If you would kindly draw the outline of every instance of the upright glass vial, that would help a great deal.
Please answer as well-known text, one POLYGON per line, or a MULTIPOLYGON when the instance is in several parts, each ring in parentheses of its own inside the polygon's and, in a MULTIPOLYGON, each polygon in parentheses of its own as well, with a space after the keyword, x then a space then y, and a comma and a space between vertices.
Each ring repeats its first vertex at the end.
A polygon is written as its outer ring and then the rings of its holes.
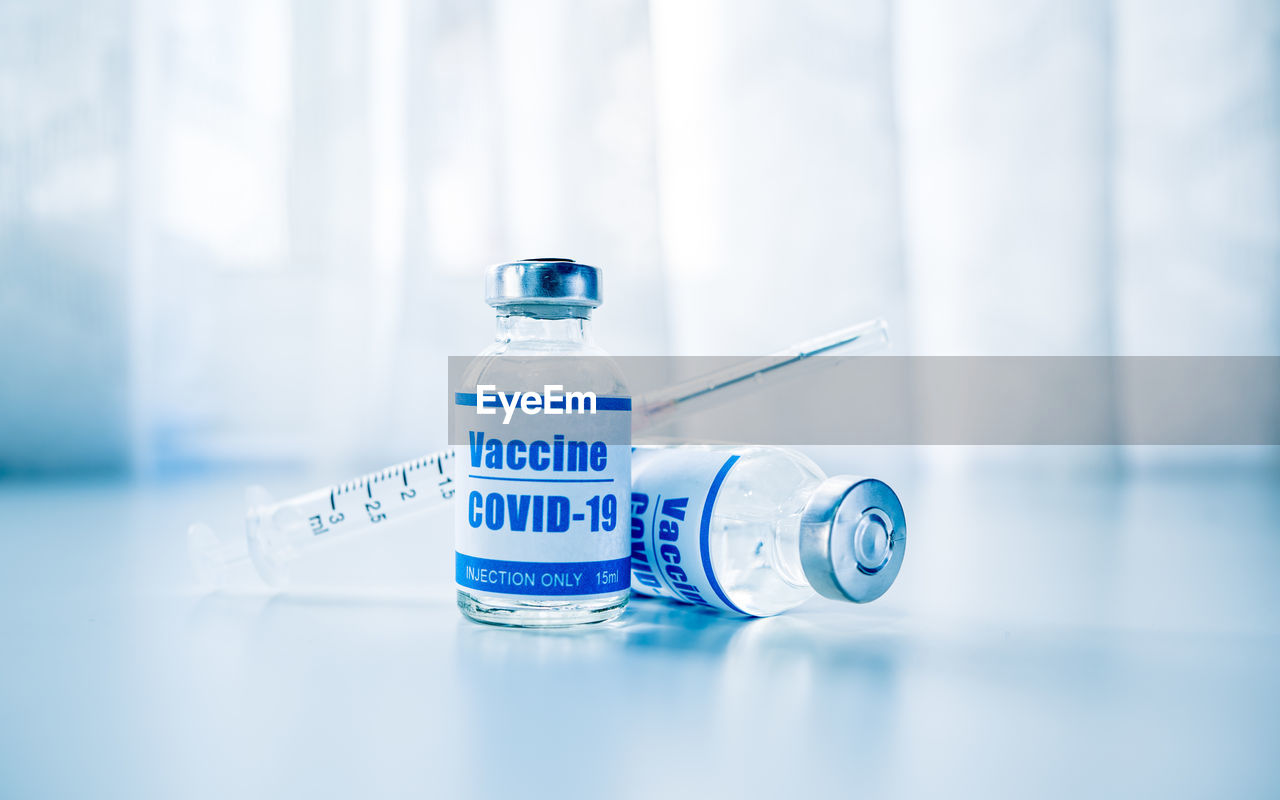
POLYGON ((606 621, 619 615, 626 605, 630 586, 626 511, 630 495, 631 398, 616 364, 591 340, 590 311, 602 303, 600 270, 567 259, 532 259, 493 266, 486 275, 486 301, 497 310, 497 339, 471 364, 454 397, 456 583, 458 605, 465 616, 480 622, 517 626, 563 626, 606 621))
POLYGON ((755 446, 729 447, 676 446, 635 449, 632 461, 631 547, 632 589, 638 592, 752 616, 770 616, 794 607, 817 593, 829 598, 864 604, 881 596, 895 580, 905 555, 906 525, 902 505, 893 490, 880 480, 847 476, 828 477, 804 455, 784 448, 755 446))

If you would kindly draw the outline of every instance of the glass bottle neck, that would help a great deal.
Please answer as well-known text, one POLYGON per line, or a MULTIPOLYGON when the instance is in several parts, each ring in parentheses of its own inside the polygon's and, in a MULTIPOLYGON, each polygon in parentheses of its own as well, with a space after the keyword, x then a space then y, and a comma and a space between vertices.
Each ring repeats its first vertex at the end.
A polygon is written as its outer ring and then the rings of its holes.
POLYGON ((534 316, 527 313, 509 312, 500 314, 496 319, 498 340, 512 342, 552 342, 586 344, 591 341, 590 319, 586 316, 534 316))

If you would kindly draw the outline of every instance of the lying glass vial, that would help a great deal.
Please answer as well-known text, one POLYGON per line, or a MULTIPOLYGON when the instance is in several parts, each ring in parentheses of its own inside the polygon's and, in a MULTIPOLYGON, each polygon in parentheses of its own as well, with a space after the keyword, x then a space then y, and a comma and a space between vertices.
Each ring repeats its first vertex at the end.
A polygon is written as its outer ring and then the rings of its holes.
POLYGON ((906 521, 897 493, 879 479, 840 475, 828 478, 817 465, 800 453, 780 447, 750 446, 722 447, 635 447, 632 460, 631 531, 632 591, 749 616, 769 616, 791 609, 814 595, 856 603, 870 602, 883 595, 898 575, 906 550, 906 521))

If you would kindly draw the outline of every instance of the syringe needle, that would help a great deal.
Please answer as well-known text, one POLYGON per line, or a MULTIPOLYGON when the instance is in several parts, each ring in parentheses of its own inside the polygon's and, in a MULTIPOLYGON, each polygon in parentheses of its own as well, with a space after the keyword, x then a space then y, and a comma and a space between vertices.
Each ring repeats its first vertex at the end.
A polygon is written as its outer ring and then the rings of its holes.
POLYGON ((807 369, 827 366, 832 363, 811 359, 815 356, 853 355, 882 348, 888 344, 887 323, 878 319, 846 328, 800 343, 767 357, 754 359, 647 394, 640 399, 633 423, 633 431, 641 431, 666 421, 675 415, 691 413, 726 402, 773 373, 784 370, 788 379, 799 377, 807 369))

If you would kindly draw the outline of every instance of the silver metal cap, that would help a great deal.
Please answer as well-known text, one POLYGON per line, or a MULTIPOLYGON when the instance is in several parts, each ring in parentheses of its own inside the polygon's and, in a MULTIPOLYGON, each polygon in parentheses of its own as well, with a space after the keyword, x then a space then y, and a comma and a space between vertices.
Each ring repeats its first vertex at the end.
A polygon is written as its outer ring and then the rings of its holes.
POLYGON ((802 515, 800 537, 800 553, 805 576, 818 593, 828 598, 864 603, 877 599, 892 585, 901 567, 906 547, 906 526, 903 508, 895 492, 881 480, 849 476, 835 476, 824 481, 809 499, 802 515))
POLYGON ((488 270, 486 277, 486 302, 493 307, 541 305, 570 306, 589 308, 597 307, 602 303, 601 272, 598 268, 561 258, 535 258, 496 265, 488 270))

